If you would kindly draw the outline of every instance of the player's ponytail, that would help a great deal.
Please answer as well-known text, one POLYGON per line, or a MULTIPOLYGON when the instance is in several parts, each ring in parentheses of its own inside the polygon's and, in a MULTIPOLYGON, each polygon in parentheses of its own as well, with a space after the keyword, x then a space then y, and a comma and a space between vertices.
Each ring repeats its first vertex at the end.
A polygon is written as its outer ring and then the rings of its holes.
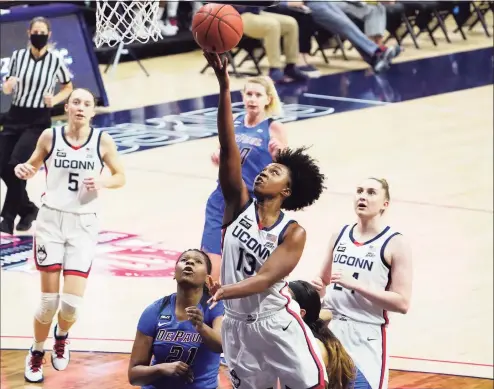
POLYGON ((353 361, 340 342, 329 329, 326 322, 319 318, 321 307, 321 301, 318 293, 313 286, 304 281, 295 281, 289 283, 290 290, 294 298, 305 313, 303 320, 311 330, 313 334, 326 348, 328 355, 328 362, 327 371, 329 382, 329 387, 333 389, 350 389, 356 374, 355 366, 353 361))

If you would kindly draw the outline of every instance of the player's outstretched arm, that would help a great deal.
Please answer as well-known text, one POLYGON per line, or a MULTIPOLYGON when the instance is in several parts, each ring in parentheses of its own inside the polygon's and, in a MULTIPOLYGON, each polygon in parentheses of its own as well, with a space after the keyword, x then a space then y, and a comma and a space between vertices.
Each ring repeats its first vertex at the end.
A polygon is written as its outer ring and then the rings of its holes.
POLYGON ((52 150, 53 136, 54 130, 50 128, 43 131, 41 135, 38 140, 37 145, 33 153, 27 162, 19 164, 15 167, 15 173, 18 178, 26 180, 32 178, 40 168, 45 160, 48 156, 52 150))
POLYGON ((216 293, 210 301, 215 301, 240 298, 245 297, 263 292, 277 282, 281 281, 291 273, 297 265, 302 255, 306 240, 306 231, 302 227, 294 223, 288 227, 283 242, 275 250, 260 269, 258 273, 254 276, 234 284, 222 286, 216 293))
POLYGON ((218 113, 217 119, 218 131, 218 136, 220 145, 219 162, 219 181, 225 201, 224 224, 228 223, 235 218, 239 210, 246 204, 249 199, 248 191, 242 178, 242 169, 240 152, 236 143, 235 133, 229 84, 229 79, 227 67, 228 65, 227 57, 222 58, 216 53, 212 53, 204 52, 204 55, 210 65, 214 70, 220 86, 218 113))
POLYGON ((391 265, 391 283, 388 290, 377 290, 364 284, 353 278, 350 274, 334 273, 331 277, 331 282, 336 283, 344 287, 355 291, 384 310, 406 314, 409 308, 411 298, 412 286, 412 265, 411 250, 402 235, 398 235, 390 241, 385 250, 384 257, 387 262, 391 265))

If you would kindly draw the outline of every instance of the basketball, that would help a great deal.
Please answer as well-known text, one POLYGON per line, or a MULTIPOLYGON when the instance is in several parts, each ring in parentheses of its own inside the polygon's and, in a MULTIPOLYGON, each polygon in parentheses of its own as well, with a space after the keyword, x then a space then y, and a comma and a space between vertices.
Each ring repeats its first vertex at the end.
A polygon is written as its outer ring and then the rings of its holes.
POLYGON ((203 6, 195 13, 192 23, 192 32, 195 40, 201 48, 209 52, 224 53, 234 48, 239 42, 243 34, 243 25, 241 17, 237 10, 233 6, 226 4, 219 4, 211 3, 203 6))

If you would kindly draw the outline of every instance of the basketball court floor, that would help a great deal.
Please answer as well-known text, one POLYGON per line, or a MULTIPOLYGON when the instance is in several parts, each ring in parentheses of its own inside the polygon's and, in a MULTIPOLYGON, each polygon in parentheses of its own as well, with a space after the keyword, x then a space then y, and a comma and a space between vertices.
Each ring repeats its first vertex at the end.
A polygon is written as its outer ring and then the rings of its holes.
MULTIPOLYGON (((303 258, 289 279, 311 279, 325 257, 331 232, 354 220, 352 198, 355 186, 367 176, 385 177, 391 185, 391 205, 386 222, 403 233, 412 244, 414 263, 414 289, 411 309, 406 316, 392 314, 388 336, 391 369, 493 379, 493 91, 493 42, 475 31, 467 44, 456 38, 451 46, 440 40, 438 50, 423 42, 424 48, 418 51, 408 45, 402 59, 385 75, 369 74, 355 56, 348 63, 337 60, 321 76, 305 85, 293 84, 279 88, 284 106, 283 117, 291 146, 312 145, 311 153, 318 158, 327 178, 327 190, 315 206, 293 215, 307 229, 308 239, 303 258)), ((112 107, 109 112, 95 117, 94 125, 110 132, 118 143, 127 171, 127 185, 122 190, 101 192, 103 206, 99 253, 90 276, 83 311, 71 334, 71 349, 94 353, 75 355, 75 370, 54 374, 48 365, 46 388, 113 387, 100 363, 107 352, 126 353, 130 352, 138 318, 146 305, 176 289, 172 278, 175 258, 182 250, 200 245, 206 199, 215 186, 217 172, 208 159, 217 145, 216 132, 217 85, 212 74, 197 75, 203 63, 199 52, 145 61, 149 71, 166 72, 162 81, 155 73, 148 80, 133 63, 122 64, 113 75, 104 76, 112 107), (172 76, 178 62, 186 64, 183 74, 172 76)), ((1 235, 1 310, 2 388, 38 387, 22 385, 24 351, 32 344, 32 316, 38 304, 39 278, 32 261, 32 231, 25 235, 1 235)), ((422 382, 412 388, 469 388, 492 387, 492 382, 472 379, 466 385, 422 382)), ((44 174, 39 174, 27 185, 32 199, 38 199, 44 188, 44 174)), ((107 364, 119 365, 121 382, 125 382, 126 368, 120 356, 106 358, 107 364)), ((413 387, 393 373, 390 388, 413 387)), ((241 111, 240 93, 234 92, 235 110, 241 111)), ((244 81, 234 79, 234 87, 239 89, 244 81)), ((2 182, 2 202, 5 190, 2 182)))

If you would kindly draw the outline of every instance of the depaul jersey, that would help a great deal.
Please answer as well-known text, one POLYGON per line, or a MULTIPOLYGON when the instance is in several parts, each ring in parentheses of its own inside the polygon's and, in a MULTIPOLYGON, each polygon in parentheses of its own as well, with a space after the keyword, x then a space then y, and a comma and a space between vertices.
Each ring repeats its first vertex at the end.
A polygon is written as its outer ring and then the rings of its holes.
POLYGON ((69 213, 81 214, 96 213, 98 196, 96 191, 88 191, 83 184, 84 178, 99 177, 103 168, 103 163, 100 152, 100 146, 102 131, 92 128, 87 140, 83 145, 76 147, 71 145, 65 137, 65 126, 53 128, 53 135, 52 148, 45 160, 46 184, 46 191, 42 197, 42 203, 50 208, 69 213))
MULTIPOLYGON (((295 221, 289 218, 282 212, 274 225, 268 228, 260 228, 257 210, 257 201, 251 198, 237 218, 223 229, 223 243, 221 273, 221 284, 225 285, 237 283, 255 275, 273 252, 283 242, 283 237, 289 225, 295 221)), ((263 312, 279 310, 287 304, 287 299, 283 296, 282 291, 287 285, 284 280, 280 280, 264 292, 244 298, 224 300, 225 309, 242 314, 255 314, 263 312)))
MULTIPOLYGON (((269 151, 270 133, 269 129, 273 120, 269 118, 263 121, 257 125, 252 127, 245 126, 245 115, 239 115, 234 121, 236 142, 241 154, 242 168, 242 177, 250 193, 252 193, 253 189, 253 185, 256 177, 264 168, 272 162, 272 157, 269 151)), ((217 189, 221 192, 219 185, 217 189)))
MULTIPOLYGON (((138 330, 145 335, 153 338, 152 352, 153 356, 151 365, 181 361, 192 367, 195 382, 188 383, 181 377, 164 377, 150 385, 144 386, 143 389, 216 389, 218 385, 218 373, 220 362, 220 354, 212 351, 204 344, 202 338, 190 321, 178 321, 175 314, 176 304, 176 293, 166 297, 167 301, 165 306, 163 298, 156 301, 145 309, 139 321, 138 330)), ((203 312, 205 324, 211 327, 216 317, 222 316, 224 312, 223 304, 219 302, 213 309, 209 309, 204 298, 203 304, 198 304, 198 308, 203 312)))
MULTIPOLYGON (((388 226, 372 239, 364 243, 356 242, 353 236, 354 226, 345 225, 337 238, 333 251, 333 259, 332 272, 340 272, 350 274, 360 282, 374 289, 385 290, 390 286, 390 267, 384 259, 384 253, 386 246, 392 238, 400 233, 395 232, 388 226)), ((322 307, 329 309, 335 314, 344 316, 355 321, 379 325, 388 323, 387 312, 380 308, 358 293, 335 284, 330 284, 327 288, 322 307)))

